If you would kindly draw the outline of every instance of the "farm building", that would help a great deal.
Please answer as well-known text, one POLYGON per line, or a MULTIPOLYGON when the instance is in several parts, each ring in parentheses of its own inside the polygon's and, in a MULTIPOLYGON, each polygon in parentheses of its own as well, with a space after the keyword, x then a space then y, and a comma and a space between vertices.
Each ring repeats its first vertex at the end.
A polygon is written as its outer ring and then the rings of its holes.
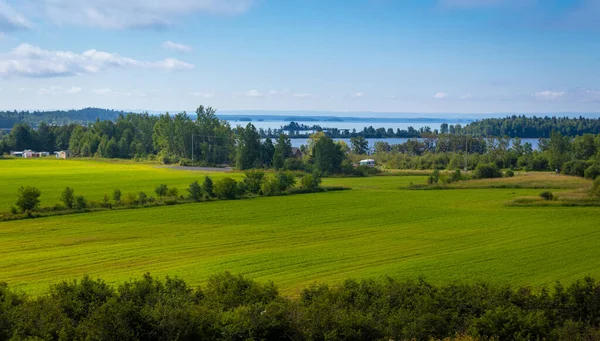
POLYGON ((293 147, 292 148, 292 157, 298 158, 302 158, 303 155, 301 150, 299 149, 301 148, 293 147))
POLYGON ((67 150, 63 150, 61 151, 57 151, 55 152, 56 158, 62 159, 66 159, 71 157, 71 152, 67 150))
POLYGON ((359 162, 360 166, 376 167, 375 166, 375 160, 371 159, 364 159, 366 160, 362 160, 359 162))
POLYGON ((41 157, 41 153, 30 150, 25 150, 23 153, 23 157, 26 158, 37 158, 41 157))
POLYGON ((10 155, 14 157, 33 158, 37 158, 47 156, 49 156, 49 152, 37 152, 30 150, 25 150, 23 151, 12 151, 11 150, 10 155))

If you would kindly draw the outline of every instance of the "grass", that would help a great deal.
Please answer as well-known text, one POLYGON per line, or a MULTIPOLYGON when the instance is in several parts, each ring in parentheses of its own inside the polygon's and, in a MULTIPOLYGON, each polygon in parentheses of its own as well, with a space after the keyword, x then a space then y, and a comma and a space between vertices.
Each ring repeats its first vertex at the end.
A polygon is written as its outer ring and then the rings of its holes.
POLYGON ((171 169, 151 164, 141 164, 121 161, 95 160, 59 160, 51 158, 41 159, 14 159, 0 160, 0 212, 9 210, 14 204, 18 187, 30 185, 38 188, 42 191, 41 206, 51 206, 59 202, 60 194, 67 186, 72 187, 78 195, 83 195, 89 200, 100 201, 106 193, 112 198, 112 193, 116 188, 120 189, 124 196, 128 193, 136 194, 142 191, 149 195, 155 196, 154 190, 158 185, 163 183, 169 186, 178 188, 180 195, 184 195, 190 183, 197 180, 201 183, 205 175, 209 175, 215 180, 221 177, 227 176, 240 179, 242 173, 226 173, 216 172, 212 173, 184 170, 171 169))
MULTIPOLYGON (((519 285, 549 285, 558 280, 567 283, 586 275, 600 277, 599 229, 600 207, 511 207, 504 204, 519 197, 539 195, 539 189, 466 189, 455 191, 411 191, 403 189, 411 182, 425 183, 425 176, 388 176, 384 177, 325 179, 324 185, 352 186, 355 190, 236 201, 223 201, 133 210, 100 212, 0 223, 0 280, 32 293, 44 292, 48 284, 89 274, 116 283, 135 278, 146 272, 159 276, 179 276, 193 284, 201 284, 211 275, 225 270, 246 275, 261 281, 272 280, 288 295, 296 295, 299 289, 313 282, 338 283, 347 278, 370 278, 383 276, 412 277, 423 276, 433 282, 482 280, 519 285)), ((59 193, 67 184, 82 194, 93 192, 99 195, 107 188, 120 186, 124 193, 142 189, 149 192, 160 182, 183 187, 201 174, 188 171, 176 171, 144 165, 83 161, 25 163, 11 160, 0 163, 0 172, 11 184, 3 183, 1 201, 19 185, 14 179, 24 177, 47 192, 59 193), (30 170, 29 175, 12 173, 25 171, 23 165, 30 170), (37 168, 48 163, 49 173, 37 168), (68 178, 77 179, 77 185, 70 184, 68 178), (57 173, 62 173, 62 179, 55 179, 57 173), (131 178, 145 179, 138 183, 131 178)), ((560 183, 569 183, 580 180, 561 179, 560 183)))

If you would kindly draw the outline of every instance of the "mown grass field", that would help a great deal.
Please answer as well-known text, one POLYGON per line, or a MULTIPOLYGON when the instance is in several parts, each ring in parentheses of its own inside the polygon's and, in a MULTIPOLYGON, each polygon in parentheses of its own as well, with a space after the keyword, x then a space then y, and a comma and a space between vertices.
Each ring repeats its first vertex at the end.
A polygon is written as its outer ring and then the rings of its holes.
MULTIPOLYGON (((325 184, 350 186, 356 189, 348 191, 231 201, 221 201, 164 207, 89 213, 0 223, 0 280, 33 293, 45 291, 48 284, 89 274, 117 283, 135 278, 146 272, 161 276, 179 276, 194 284, 200 284, 210 275, 227 270, 262 281, 273 280, 286 294, 295 295, 299 289, 313 282, 337 283, 347 278, 364 278, 384 276, 411 277, 423 276, 433 282, 482 280, 519 285, 547 285, 559 280, 567 282, 589 275, 600 278, 600 207, 511 207, 504 204, 518 197, 538 195, 540 189, 466 189, 417 191, 403 189, 411 182, 424 183, 426 176, 388 176, 383 177, 326 179, 325 184)), ((60 166, 65 177, 57 184, 52 182, 59 170, 44 172, 33 165, 29 174, 14 174, 16 169, 23 173, 22 164, 0 162, 0 171, 3 180, 0 189, 2 203, 11 203, 19 179, 31 179, 30 183, 47 192, 59 192, 68 184, 82 194, 95 193, 99 196, 116 185, 124 191, 149 191, 162 182, 183 188, 199 175, 195 172, 167 170, 146 165, 112 164, 83 161, 71 161, 60 166), (75 185, 68 178, 77 179, 75 185)), ((563 182, 580 181, 558 177, 557 188, 563 182)))
POLYGON ((60 193, 67 186, 72 187, 78 195, 83 195, 89 200, 101 201, 105 193, 112 197, 112 192, 117 188, 121 190, 123 194, 132 193, 136 194, 142 191, 149 195, 155 195, 154 190, 159 184, 166 184, 170 187, 178 188, 181 195, 185 195, 185 190, 191 182, 196 181, 202 182, 204 175, 208 175, 215 179, 225 176, 236 178, 242 178, 242 173, 225 173, 215 172, 211 173, 172 169, 152 164, 139 164, 122 161, 90 160, 59 160, 51 158, 42 159, 14 159, 0 160, 0 212, 9 211, 16 199, 17 188, 22 185, 29 185, 37 187, 42 191, 41 201, 42 206, 50 206, 60 202, 60 193))

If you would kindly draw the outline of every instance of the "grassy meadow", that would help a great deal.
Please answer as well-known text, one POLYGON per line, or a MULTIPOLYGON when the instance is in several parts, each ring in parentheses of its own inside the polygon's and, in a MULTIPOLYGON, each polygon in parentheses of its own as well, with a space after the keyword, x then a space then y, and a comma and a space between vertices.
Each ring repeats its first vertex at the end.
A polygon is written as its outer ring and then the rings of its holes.
MULTIPOLYGON (((411 277, 423 276, 433 282, 486 280, 492 282, 525 285, 547 285, 559 280, 568 282, 586 275, 600 277, 600 227, 600 207, 512 207, 504 204, 519 197, 539 195, 538 188, 474 188, 420 191, 406 189, 410 182, 424 183, 427 176, 381 176, 364 178, 326 178, 323 184, 353 187, 350 191, 211 202, 162 207, 89 213, 0 223, 0 280, 29 292, 43 292, 50 283, 81 277, 85 274, 101 277, 111 282, 122 282, 148 272, 158 276, 179 276, 193 284, 200 284, 211 275, 227 270, 262 281, 273 280, 286 294, 295 295, 299 289, 313 282, 337 283, 347 278, 367 278, 384 276, 411 277)), ((149 165, 87 161, 25 160, 2 160, 0 164, 0 207, 10 208, 18 185, 29 184, 40 187, 45 205, 57 202, 60 191, 68 185, 92 200, 119 187, 124 193, 144 191, 150 194, 158 183, 163 183, 183 189, 192 181, 202 177, 204 173, 159 168, 149 165)), ((548 174, 544 181, 561 191, 573 188, 573 183, 585 180, 548 174)), ((521 174, 512 179, 500 180, 525 187, 541 179, 530 174, 521 174)), ((226 176, 242 177, 238 172, 226 176)), ((213 172, 213 178, 225 175, 213 172)))

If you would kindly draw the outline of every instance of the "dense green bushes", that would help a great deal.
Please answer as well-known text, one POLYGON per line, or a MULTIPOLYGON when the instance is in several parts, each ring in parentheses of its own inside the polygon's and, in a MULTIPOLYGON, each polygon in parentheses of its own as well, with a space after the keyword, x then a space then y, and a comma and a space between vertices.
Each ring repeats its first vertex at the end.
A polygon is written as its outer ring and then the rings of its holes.
POLYGON ((474 172, 474 177, 478 179, 479 179, 499 178, 503 176, 497 165, 493 164, 478 164, 474 172))
POLYGON ((339 286, 313 285, 302 290, 297 299, 281 296, 273 283, 260 284, 240 276, 224 273, 210 278, 202 288, 192 288, 178 278, 156 279, 147 274, 142 278, 114 287, 99 279, 84 278, 78 281, 64 282, 52 287, 44 296, 31 297, 10 289, 7 285, 0 283, 0 339, 77 340, 250 340, 430 340, 464 334, 476 339, 523 340, 597 340, 600 336, 600 284, 590 277, 577 281, 567 287, 558 284, 551 290, 536 290, 483 283, 434 285, 423 280, 398 280, 390 278, 360 281, 347 280, 339 286))
MULTIPOLYGON (((158 185, 155 190, 158 200, 142 191, 136 194, 127 192, 123 197, 120 189, 115 189, 112 196, 113 202, 110 201, 110 196, 106 193, 100 201, 88 201, 83 195, 76 196, 74 189, 68 187, 61 193, 60 200, 65 205, 56 205, 52 207, 39 207, 41 191, 34 187, 21 187, 18 191, 16 206, 12 207, 11 213, 0 213, 0 221, 42 217, 43 216, 57 215, 111 209, 135 208, 153 206, 172 205, 218 199, 227 200, 252 197, 261 195, 266 196, 320 192, 321 175, 317 172, 307 175, 301 173, 302 179, 300 187, 292 191, 297 184, 296 175, 289 171, 280 171, 271 176, 267 176, 264 172, 257 170, 250 170, 245 172, 245 178, 239 182, 229 177, 221 178, 214 183, 209 176, 205 176, 202 186, 197 180, 191 183, 187 189, 188 196, 179 196, 178 188, 170 188, 165 184, 158 185)), ((341 190, 345 188, 329 188, 326 190, 341 190)))

